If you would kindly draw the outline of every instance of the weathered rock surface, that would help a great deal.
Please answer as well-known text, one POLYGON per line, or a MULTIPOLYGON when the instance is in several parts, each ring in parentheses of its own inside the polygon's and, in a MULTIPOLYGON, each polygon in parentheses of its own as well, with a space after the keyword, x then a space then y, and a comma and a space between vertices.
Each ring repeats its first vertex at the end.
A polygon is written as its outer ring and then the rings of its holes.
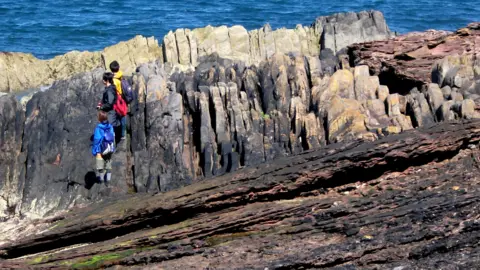
POLYGON ((243 170, 231 175, 214 178, 182 189, 151 197, 137 196, 91 206, 58 216, 54 219, 37 222, 36 233, 3 245, 0 266, 7 267, 55 268, 142 267, 148 265, 170 269, 208 267, 227 269, 266 269, 337 267, 387 268, 402 267, 443 268, 452 266, 471 268, 480 261, 477 255, 478 229, 476 225, 479 193, 477 176, 480 162, 478 150, 465 150, 469 144, 478 145, 480 122, 476 121, 445 123, 429 128, 423 128, 387 137, 371 143, 354 143, 330 146, 296 156, 279 159, 274 162, 243 170))
POLYGON ((74 51, 61 55, 49 60, 36 59, 33 55, 24 53, 10 53, 0 52, 0 72, 2 75, 0 81, 0 92, 13 92, 50 85, 55 81, 65 79, 77 74, 94 70, 96 68, 108 68, 109 63, 113 60, 119 61, 126 74, 131 74, 139 64, 148 62, 162 57, 162 51, 157 42, 153 37, 147 38, 141 36, 137 36, 132 39, 106 48, 100 52, 90 52, 86 51, 82 52, 74 51))
POLYGON ((372 11, 368 12, 362 11, 364 12, 354 13, 352 12, 335 14, 331 16, 319 17, 313 26, 321 37, 320 40, 322 50, 329 49, 335 54, 341 50, 352 44, 369 41, 386 39, 393 36, 389 29, 381 12, 377 11, 372 11))
MULTIPOLYGON (((410 33, 387 40, 370 42, 353 45, 348 49, 351 64, 358 65, 368 65, 371 72, 379 77, 381 84, 387 85, 392 93, 398 93, 407 100, 406 114, 410 116, 414 127, 434 123, 432 122, 460 118, 478 118, 478 112, 474 109, 480 106, 479 94, 480 84, 480 62, 478 61, 480 54, 479 44, 480 40, 480 23, 473 23, 453 33, 442 31, 432 31, 410 33), (466 111, 462 112, 462 104, 466 111)), ((386 95, 382 94, 382 98, 386 95)))
MULTIPOLYGON (((21 202, 15 201, 7 206, 16 210, 16 214, 34 217, 41 216, 79 204, 109 196, 107 191, 99 190, 98 185, 94 185, 94 162, 90 152, 91 136, 97 120, 95 107, 102 94, 102 88, 101 78, 103 71, 99 69, 93 72, 77 75, 66 81, 56 81, 48 91, 38 93, 32 97, 27 106, 23 135, 20 139, 21 155, 25 157, 25 162, 17 167, 20 187, 17 192, 8 193, 6 198, 22 195, 21 202)), ((119 151, 119 156, 113 164, 117 177, 121 177, 122 181, 115 181, 110 192, 126 193, 128 189, 125 180, 125 161, 121 160, 122 151, 119 151)), ((12 104, 19 104, 13 100, 12 104)))
POLYGON ((388 84, 392 91, 399 92, 430 83, 435 83, 442 87, 447 86, 475 94, 478 88, 474 85, 480 73, 480 65, 479 61, 480 49, 478 45, 480 41, 480 23, 473 23, 453 33, 449 32, 432 30, 424 32, 414 32, 387 40, 370 42, 353 45, 349 49, 351 63, 368 65, 375 75, 379 75, 381 84, 388 84))
POLYGON ((318 57, 322 50, 328 50, 334 54, 354 43, 390 38, 392 34, 389 30, 382 13, 377 11, 364 11, 357 13, 340 13, 329 16, 319 17, 311 27, 306 27, 299 25, 294 29, 283 29, 274 30, 268 25, 256 30, 248 31, 241 26, 235 26, 228 28, 224 26, 218 27, 208 26, 204 28, 192 29, 179 29, 168 33, 164 38, 163 47, 166 62, 184 65, 196 65, 202 57, 206 57, 213 53, 217 53, 220 57, 242 61, 248 65, 257 64, 269 58, 275 54, 294 53, 318 57))
POLYGON ((141 64, 164 58, 163 57, 161 47, 158 42, 154 37, 145 37, 138 35, 130 40, 107 47, 102 51, 102 67, 109 69, 109 65, 113 60, 117 60, 121 65, 122 71, 127 75, 134 73, 137 67, 141 64))
POLYGON ((24 129, 24 114, 20 105, 12 96, 0 96, 0 183, 0 208, 11 214, 15 213, 17 205, 18 207, 22 199, 22 193, 23 185, 22 176, 24 173, 25 156, 21 154, 22 146, 22 141, 24 129))
POLYGON ((108 188, 93 184, 93 160, 89 153, 90 137, 96 121, 94 108, 102 93, 101 78, 102 70, 80 74, 71 79, 55 82, 49 90, 35 94, 26 106, 25 122, 21 104, 9 96, 2 96, 3 106, 9 110, 2 118, 7 127, 1 173, 7 180, 1 192, 5 194, 0 201, 1 217, 18 216, 39 217, 104 198, 117 197, 129 192, 156 193, 176 189, 207 178, 235 171, 242 167, 253 166, 278 158, 316 149, 329 143, 357 140, 372 141, 387 135, 446 120, 479 118, 473 99, 446 100, 445 95, 435 83, 422 91, 412 91, 409 95, 390 94, 388 87, 379 84, 379 77, 370 75, 367 65, 340 69, 331 75, 322 71, 317 58, 274 53, 270 59, 249 67, 240 61, 225 59, 214 55, 199 63, 194 72, 175 71, 170 77, 161 60, 140 65, 132 81, 138 99, 130 106, 129 124, 129 140, 122 145, 115 157, 113 178, 115 184, 108 188))
MULTIPOLYGON (((450 157, 468 144, 477 142, 477 122, 447 124, 364 145, 359 142, 369 142, 418 127, 431 126, 440 121, 479 118, 478 66, 475 48, 471 47, 472 37, 476 38, 478 28, 474 25, 443 38, 437 46, 450 45, 458 51, 465 49, 464 55, 436 59, 435 51, 429 51, 433 56, 422 58, 423 49, 414 53, 430 66, 433 82, 409 79, 406 74, 376 69, 378 64, 388 67, 388 61, 416 61, 409 58, 380 59, 376 54, 355 54, 357 45, 351 47, 349 55, 327 44, 343 44, 367 38, 367 32, 376 37, 389 32, 376 12, 338 15, 321 20, 310 28, 272 30, 267 26, 260 31, 248 32, 240 27, 224 27, 177 31, 166 36, 162 53, 154 40, 141 38, 90 55, 103 64, 117 58, 133 67, 152 58, 157 60, 139 65, 131 79, 137 98, 130 106, 128 139, 120 144, 114 160, 113 183, 109 188, 94 183, 93 160, 90 153, 90 137, 96 122, 95 106, 102 94, 101 69, 75 75, 69 79, 57 81, 47 90, 18 100, 11 95, 0 95, 0 218, 40 218, 102 200, 104 209, 91 206, 62 218, 68 220, 53 225, 40 221, 39 228, 47 230, 47 236, 40 235, 34 243, 29 240, 5 248, 9 258, 73 244, 107 240, 108 246, 96 243, 93 249, 80 248, 78 252, 35 258, 32 263, 40 267, 61 266, 56 262, 89 263, 103 261, 102 257, 87 259, 92 254, 105 254, 110 264, 135 265, 176 259, 169 267, 179 264, 182 269, 190 256, 198 256, 197 249, 214 254, 219 247, 203 246, 210 234, 233 233, 222 224, 204 229, 219 220, 256 230, 269 224, 250 222, 248 216, 270 217, 299 231, 303 226, 285 216, 298 218, 316 204, 316 198, 298 199, 298 196, 311 196, 315 190, 341 185, 351 181, 372 180, 389 170, 402 171, 407 166, 422 165, 437 158, 450 157), (129 199, 128 209, 115 202, 129 198, 128 193, 154 193, 171 191, 212 177, 234 172, 243 167, 251 168, 159 197, 141 196, 129 199), (299 34, 300 29, 318 34, 319 54, 311 53, 312 36, 299 34), (150 226, 168 225, 152 230, 156 233, 145 238, 138 230, 150 226), (178 227, 194 238, 193 252, 188 241, 177 246, 186 236, 177 233, 178 227), (368 29, 363 32, 350 33, 346 25, 368 29), (138 259, 129 256, 140 252, 137 247, 147 248, 138 259), (149 248, 163 250, 160 256, 149 253, 149 248), (388 87, 399 80, 413 82, 388 87), (177 51, 165 49, 174 43, 177 51), (117 235, 126 240, 109 240, 117 235), (274 212, 255 211, 256 207, 274 212), (344 143, 324 148, 326 144, 344 143), (79 220, 86 221, 81 225, 74 225, 79 220), (284 48, 278 44, 293 43, 284 48), (119 255, 120 249, 130 251, 119 255), (356 63, 369 64, 349 66, 356 63)), ((294 257, 286 268, 309 266, 309 254, 283 252, 294 257)), ((315 234, 329 232, 333 218, 306 230, 315 234)), ((58 73, 68 77, 76 71, 55 58, 58 73)), ((70 53, 86 69, 96 66, 81 60, 87 53, 70 53)), ((276 230, 267 240, 281 244, 285 241, 276 230)), ((17 67, 40 60, 22 55, 17 67)), ((242 237, 237 243, 259 247, 256 241, 242 237)), ((398 41, 366 43, 363 53, 378 45, 398 41)), ((350 260, 356 265, 363 265, 363 253, 350 260)), ((14 64, 19 54, 5 54, 4 58, 14 64)), ((275 255, 266 254, 270 263, 279 260, 275 255)), ((204 260, 211 264, 220 257, 216 255, 204 260)), ((234 252, 229 242, 223 247, 226 252, 234 252)), ((10 262, 11 267, 21 266, 24 261, 10 262)), ((322 261, 311 267, 331 265, 322 261)), ((237 260, 238 268, 249 267, 237 260)), ((424 230, 410 230, 416 235, 424 230)))

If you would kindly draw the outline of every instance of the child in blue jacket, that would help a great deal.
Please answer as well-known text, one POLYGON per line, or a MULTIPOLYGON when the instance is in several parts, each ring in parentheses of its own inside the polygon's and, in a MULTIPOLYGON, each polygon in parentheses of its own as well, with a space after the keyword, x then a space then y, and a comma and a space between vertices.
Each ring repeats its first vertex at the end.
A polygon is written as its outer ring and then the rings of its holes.
POLYGON ((102 110, 98 110, 98 120, 99 122, 96 127, 94 132, 92 148, 92 154, 96 160, 96 177, 98 183, 104 182, 107 187, 111 179, 112 161, 113 147, 111 151, 105 149, 106 142, 105 141, 105 133, 109 133, 114 139, 114 132, 113 127, 108 121, 108 113, 102 110))

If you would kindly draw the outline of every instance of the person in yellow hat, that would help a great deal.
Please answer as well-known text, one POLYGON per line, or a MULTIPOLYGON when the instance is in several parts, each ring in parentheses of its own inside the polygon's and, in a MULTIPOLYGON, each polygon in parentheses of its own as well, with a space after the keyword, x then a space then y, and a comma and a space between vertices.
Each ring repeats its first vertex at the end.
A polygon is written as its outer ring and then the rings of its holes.
MULTIPOLYGON (((109 66, 111 71, 114 75, 113 81, 117 92, 119 97, 123 97, 122 81, 123 75, 122 71, 120 70, 120 66, 118 62, 115 60, 111 62, 109 66)), ((123 140, 125 138, 126 134, 126 116, 122 116, 120 120, 121 120, 121 138, 119 139, 123 140)))

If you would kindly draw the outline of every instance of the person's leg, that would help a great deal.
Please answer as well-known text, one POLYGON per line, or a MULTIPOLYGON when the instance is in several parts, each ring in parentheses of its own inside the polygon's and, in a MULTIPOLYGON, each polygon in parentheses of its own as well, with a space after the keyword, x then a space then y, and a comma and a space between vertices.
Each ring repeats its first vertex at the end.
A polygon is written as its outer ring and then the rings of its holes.
POLYGON ((104 157, 105 165, 106 172, 104 180, 105 181, 105 185, 108 186, 111 180, 112 161, 111 156, 112 158, 112 156, 110 155, 106 157, 104 157))
POLYGON ((121 128, 122 126, 121 135, 121 139, 124 139, 126 135, 126 119, 127 117, 125 116, 121 118, 121 128))
POLYGON ((121 139, 122 126, 120 124, 119 126, 115 126, 113 127, 115 135, 115 141, 116 147, 118 147, 117 145, 120 143, 121 139))
POLYGON ((98 155, 95 157, 96 169, 95 167, 96 177, 97 183, 102 183, 105 176, 105 163, 101 155, 100 154, 96 154, 98 155))

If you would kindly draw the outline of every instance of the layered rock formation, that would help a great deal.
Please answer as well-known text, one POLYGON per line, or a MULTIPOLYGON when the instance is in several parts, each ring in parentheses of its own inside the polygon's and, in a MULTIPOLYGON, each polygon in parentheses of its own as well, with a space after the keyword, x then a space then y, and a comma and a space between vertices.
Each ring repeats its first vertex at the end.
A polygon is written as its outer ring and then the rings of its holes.
MULTIPOLYGON (((29 102, 20 104, 10 96, 0 97, 3 110, 2 127, 4 155, 0 159, 1 174, 4 179, 0 201, 1 217, 20 216, 38 217, 90 201, 131 192, 154 192, 171 190, 205 178, 234 171, 241 167, 255 165, 281 157, 320 147, 326 143, 360 138, 371 140, 389 133, 411 128, 407 119, 405 126, 396 128, 392 117, 382 107, 383 101, 376 96, 388 95, 388 90, 378 85, 378 78, 372 77, 362 68, 341 71, 330 78, 331 73, 346 63, 333 59, 331 52, 339 49, 320 44, 342 44, 349 41, 374 39, 390 35, 381 14, 377 12, 360 12, 321 17, 309 31, 317 33, 318 39, 309 45, 316 44, 314 56, 290 55, 275 52, 281 47, 286 29, 271 31, 255 40, 250 36, 246 39, 227 34, 229 40, 214 46, 207 42, 220 36, 225 27, 192 30, 197 49, 190 43, 189 57, 177 56, 192 61, 192 55, 197 52, 197 66, 193 72, 181 72, 171 66, 185 64, 168 60, 173 52, 164 45, 165 59, 160 56, 155 40, 138 37, 133 41, 119 44, 100 53, 72 53, 62 57, 89 55, 95 60, 82 65, 86 69, 107 63, 116 57, 128 73, 128 67, 153 58, 159 60, 139 66, 132 81, 139 98, 131 106, 132 114, 129 118, 131 140, 120 148, 115 158, 114 171, 115 184, 107 191, 93 184, 93 162, 88 151, 90 135, 95 124, 95 104, 100 98, 102 87, 100 81, 102 70, 79 74, 70 79, 55 82, 49 90, 36 94, 29 102), (235 54, 247 46, 249 54, 245 61, 263 61, 251 66, 233 56, 233 60, 220 57, 231 42, 229 51, 235 54), (263 48, 258 59, 252 51, 251 43, 263 48), (330 52, 330 58, 318 58, 320 48, 330 52), (213 54, 207 57, 205 49, 211 46, 213 54), (337 28, 346 31, 342 36, 337 28), (360 26, 366 30, 357 31, 360 26), (26 110, 24 117, 22 107, 26 110)), ((50 61, 43 61, 61 78, 76 71, 56 58, 50 61)), ((180 33, 173 41, 180 50, 179 44, 180 33)), ((234 27, 229 29, 241 33, 241 27, 234 27)), ((296 44, 287 50, 295 50, 296 44)), ((192 67, 195 62, 185 63, 192 67)))
POLYGON ((398 92, 409 90, 413 87, 418 87, 426 83, 436 83, 441 87, 448 86, 465 94, 474 94, 478 90, 477 81, 480 75, 480 65, 479 61, 480 51, 480 23, 473 23, 452 33, 432 30, 431 31, 411 33, 383 41, 369 42, 352 46, 349 50, 352 63, 368 65, 373 73, 380 76, 381 81, 389 84, 390 88, 398 92))
MULTIPOLYGON (((478 214, 479 194, 477 173, 480 166, 479 149, 467 150, 468 146, 480 143, 479 120, 461 123, 446 123, 430 128, 423 128, 387 137, 372 143, 354 143, 333 145, 293 157, 279 159, 273 162, 195 184, 184 189, 152 197, 134 197, 109 203, 97 204, 47 220, 39 221, 30 237, 14 237, 11 243, 1 246, 1 267, 60 268, 84 269, 109 267, 136 268, 194 269, 211 267, 227 269, 356 268, 421 268, 474 267, 479 261, 478 250, 479 228, 476 221, 478 214)), ((26 229, 17 226, 17 232, 26 229)))
POLYGON ((249 32, 242 26, 234 26, 229 28, 225 26, 215 27, 209 26, 192 30, 188 29, 178 29, 173 32, 169 32, 163 39, 163 44, 159 45, 156 39, 152 37, 148 38, 138 36, 126 42, 121 42, 100 52, 72 52, 54 58, 50 60, 40 60, 29 54, 19 53, 0 53, 0 72, 5 75, 0 79, 0 92, 13 92, 48 85, 57 80, 68 78, 75 74, 92 70, 99 67, 108 68, 108 64, 113 60, 118 60, 123 70, 127 74, 133 73, 138 65, 157 60, 169 63, 183 70, 195 67, 206 57, 214 53, 226 58, 244 61, 247 65, 257 64, 261 61, 266 60, 275 53, 301 53, 305 55, 319 56, 323 49, 326 55, 333 55, 338 51, 355 42, 361 42, 388 38, 392 35, 387 27, 383 14, 377 11, 355 13, 341 13, 330 16, 321 17, 310 27, 299 26, 295 29, 284 29, 273 30, 267 25, 261 29, 253 30, 249 32))
MULTIPOLYGON (((477 49, 472 45, 479 33, 478 23, 452 34, 441 33, 426 44, 415 34, 350 47, 346 54, 343 45, 389 33, 378 12, 321 17, 313 27, 291 30, 246 32, 241 27, 180 30, 168 35, 163 48, 164 58, 139 65, 131 79, 137 98, 130 106, 128 139, 120 144, 114 158, 113 182, 109 188, 94 183, 93 160, 89 150, 90 139, 96 120, 95 106, 102 93, 101 68, 53 83, 49 90, 34 94, 25 107, 11 95, 0 96, 0 198, 0 215, 14 225, 0 231, 3 241, 1 267, 36 268, 135 266, 157 263, 154 267, 181 268, 215 265, 226 268, 241 268, 396 267, 443 268, 441 252, 448 252, 452 262, 468 268, 478 262, 476 214, 478 150, 474 150, 480 139, 478 118, 476 93, 478 76, 477 49), (288 53, 275 43, 295 34, 299 39, 288 53), (417 50, 388 55, 386 47, 396 51, 400 40, 411 41, 408 46, 417 50), (15 223, 18 217, 47 218, 24 227, 15 223), (320 34, 318 42, 299 37, 300 29, 320 34), (311 44, 319 44, 318 54, 311 54, 311 44), (154 196, 128 194, 167 192, 154 196), (451 51, 463 53, 444 58, 451 51), (417 67, 418 74, 412 72, 408 65, 417 67), (20 258, 39 252, 46 254, 20 258), (361 24, 364 30, 353 32, 361 24), (371 48, 384 48, 380 53, 371 48), (448 120, 464 120, 438 124, 448 120), (77 209, 65 214, 65 209, 77 209)), ((134 65, 149 57, 129 57, 134 65)), ((133 51, 137 47, 126 44, 117 45, 133 51)), ((106 50, 102 58, 105 63, 111 60, 106 50)), ((158 54, 155 46, 148 54, 158 54)))
MULTIPOLYGON (((476 116, 475 108, 480 102, 480 64, 478 60, 480 55, 480 27, 480 23, 473 23, 453 33, 442 31, 429 31, 422 33, 411 33, 388 40, 371 42, 351 46, 348 53, 352 64, 368 65, 372 73, 379 76, 380 82, 389 86, 390 91, 404 95, 410 105, 409 109, 419 116, 422 111, 428 111, 425 99, 430 103, 430 109, 433 113, 433 117, 437 120, 448 120, 460 117, 476 116), (421 100, 413 102, 414 97, 421 100)), ((414 123, 414 126, 422 125, 423 122, 432 122, 432 116, 425 116, 421 123, 414 123)))

